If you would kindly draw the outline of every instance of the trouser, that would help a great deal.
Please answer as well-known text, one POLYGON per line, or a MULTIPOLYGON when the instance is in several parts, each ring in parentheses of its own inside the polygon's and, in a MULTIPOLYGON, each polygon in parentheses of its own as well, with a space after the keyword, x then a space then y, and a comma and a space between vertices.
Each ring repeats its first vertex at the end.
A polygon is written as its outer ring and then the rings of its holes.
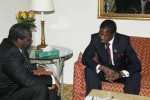
MULTIPOLYGON (((89 92, 93 89, 101 89, 102 85, 101 87, 101 81, 104 81, 104 74, 101 72, 98 74, 89 68, 85 68, 85 72, 86 88, 86 94, 87 96, 89 92)), ((122 78, 115 81, 116 82, 120 82, 124 84, 124 91, 125 93, 134 94, 139 94, 140 90, 140 80, 141 78, 140 73, 136 73, 131 75, 129 76, 131 77, 126 78, 122 78)))
POLYGON ((45 85, 35 85, 33 86, 22 88, 18 90, 14 93, 6 97, 8 98, 4 99, 5 100, 49 100, 49 95, 48 91, 49 91, 47 86, 45 85))
POLYGON ((61 100, 60 96, 58 96, 57 91, 58 90, 50 90, 49 93, 49 100, 61 100))

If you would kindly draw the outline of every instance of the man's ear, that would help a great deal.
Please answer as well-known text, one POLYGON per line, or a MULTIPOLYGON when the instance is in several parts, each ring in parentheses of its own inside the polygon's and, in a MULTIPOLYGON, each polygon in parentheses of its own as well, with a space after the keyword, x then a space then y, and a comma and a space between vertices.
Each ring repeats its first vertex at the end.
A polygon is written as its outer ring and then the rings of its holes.
POLYGON ((21 43, 22 41, 22 39, 18 38, 17 37, 16 43, 21 43))
POLYGON ((15 42, 18 48, 19 47, 23 44, 23 39, 17 38, 17 40, 15 42))

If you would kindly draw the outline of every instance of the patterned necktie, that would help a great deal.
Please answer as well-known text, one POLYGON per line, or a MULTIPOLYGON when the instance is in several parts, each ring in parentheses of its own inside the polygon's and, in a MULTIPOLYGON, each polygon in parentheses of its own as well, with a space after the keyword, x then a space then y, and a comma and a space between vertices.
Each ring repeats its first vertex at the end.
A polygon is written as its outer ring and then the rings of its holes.
POLYGON ((109 45, 110 47, 110 43, 107 43, 106 45, 106 49, 108 60, 108 64, 111 65, 112 65, 111 54, 110 49, 109 45))

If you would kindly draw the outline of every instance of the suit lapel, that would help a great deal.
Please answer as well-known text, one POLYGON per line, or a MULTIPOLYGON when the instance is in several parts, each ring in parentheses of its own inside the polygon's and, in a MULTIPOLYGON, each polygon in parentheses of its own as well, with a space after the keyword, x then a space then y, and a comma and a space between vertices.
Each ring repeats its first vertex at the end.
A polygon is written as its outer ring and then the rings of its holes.
POLYGON ((107 55, 105 47, 105 44, 101 42, 100 38, 97 36, 95 40, 95 44, 98 54, 103 60, 106 64, 108 61, 107 55))
POLYGON ((119 47, 118 49, 119 43, 119 41, 116 34, 114 39, 113 46, 113 56, 115 66, 117 62, 117 57, 116 56, 118 52, 119 47))
POLYGON ((24 59, 24 55, 23 55, 22 51, 21 51, 17 48, 14 49, 18 52, 19 57, 22 57, 19 59, 24 59))

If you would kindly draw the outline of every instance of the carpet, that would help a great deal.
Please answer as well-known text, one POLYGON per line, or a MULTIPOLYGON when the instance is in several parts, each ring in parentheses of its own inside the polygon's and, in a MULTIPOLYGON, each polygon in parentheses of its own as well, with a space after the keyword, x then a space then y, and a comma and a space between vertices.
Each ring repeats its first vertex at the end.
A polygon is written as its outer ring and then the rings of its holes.
POLYGON ((65 84, 64 87, 64 93, 63 100, 72 100, 73 87, 73 85, 71 84, 65 84))

